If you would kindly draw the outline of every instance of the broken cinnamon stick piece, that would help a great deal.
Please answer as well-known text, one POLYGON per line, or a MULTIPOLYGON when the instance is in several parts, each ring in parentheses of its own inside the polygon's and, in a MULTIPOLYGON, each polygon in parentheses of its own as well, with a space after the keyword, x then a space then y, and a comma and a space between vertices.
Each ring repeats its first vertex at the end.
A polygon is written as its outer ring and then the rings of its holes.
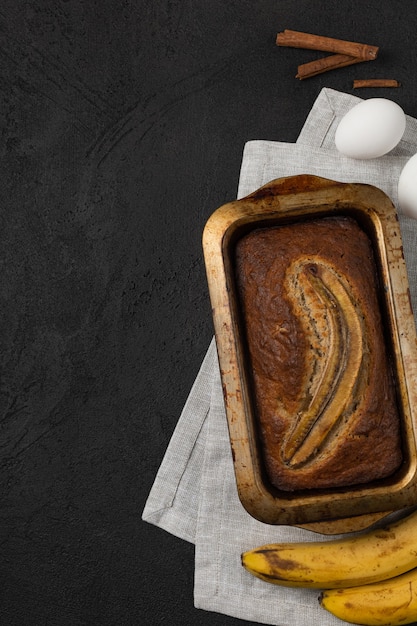
POLYGON ((376 60, 379 49, 377 46, 348 41, 285 29, 276 36, 276 45, 281 46, 310 49, 338 53, 360 58, 363 60, 376 60))
POLYGON ((381 87, 396 88, 401 86, 401 84, 398 80, 390 79, 358 79, 353 81, 353 88, 376 87, 381 87))
POLYGON ((362 62, 363 62, 363 59, 346 55, 338 54, 330 55, 298 66, 298 72, 295 77, 303 80, 331 70, 362 62))

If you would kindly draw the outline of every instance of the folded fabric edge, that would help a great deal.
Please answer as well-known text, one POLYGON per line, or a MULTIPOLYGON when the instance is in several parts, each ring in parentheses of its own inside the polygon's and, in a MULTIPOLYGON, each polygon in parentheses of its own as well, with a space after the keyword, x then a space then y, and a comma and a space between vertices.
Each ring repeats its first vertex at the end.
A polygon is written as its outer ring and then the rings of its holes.
POLYGON ((302 127, 296 142, 297 144, 314 145, 321 148, 323 144, 336 115, 332 100, 333 93, 339 93, 327 88, 323 88, 320 92, 302 127), (320 109, 320 115, 317 114, 320 109), (318 137, 321 140, 317 141, 318 137))
POLYGON ((183 477, 198 442, 210 408, 210 404, 213 372, 218 363, 216 353, 215 339, 213 337, 170 440, 150 491, 141 516, 142 520, 158 526, 163 529, 190 542, 194 542, 194 535, 186 522, 172 509, 183 477))

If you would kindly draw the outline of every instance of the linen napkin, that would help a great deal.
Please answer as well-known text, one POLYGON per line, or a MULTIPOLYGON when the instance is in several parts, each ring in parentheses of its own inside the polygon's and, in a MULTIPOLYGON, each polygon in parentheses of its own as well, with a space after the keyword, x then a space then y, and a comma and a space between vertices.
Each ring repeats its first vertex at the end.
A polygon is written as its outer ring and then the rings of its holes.
MULTIPOLYGON (((246 620, 278 626, 308 626, 319 623, 323 626, 339 626, 344 623, 319 608, 316 590, 294 589, 274 586, 255 578, 243 569, 240 562, 241 552, 259 545, 275 541, 311 541, 332 538, 295 527, 266 525, 254 519, 244 510, 237 495, 215 343, 213 339, 196 378, 156 477, 142 515, 143 519, 195 545, 195 570, 194 603, 197 608, 221 613, 246 620)), ((388 155, 371 161, 355 160, 341 156, 334 147, 334 132, 342 116, 358 102, 359 98, 324 87, 317 97, 295 144, 263 141, 249 141, 244 148, 237 197, 243 197, 275 178, 303 173, 313 174, 344 182, 364 182, 380 187, 397 205, 397 181, 403 165, 417 150, 417 120, 408 116, 405 134, 397 148, 388 155)), ((417 221, 399 214, 414 311, 417 311, 417 221)))

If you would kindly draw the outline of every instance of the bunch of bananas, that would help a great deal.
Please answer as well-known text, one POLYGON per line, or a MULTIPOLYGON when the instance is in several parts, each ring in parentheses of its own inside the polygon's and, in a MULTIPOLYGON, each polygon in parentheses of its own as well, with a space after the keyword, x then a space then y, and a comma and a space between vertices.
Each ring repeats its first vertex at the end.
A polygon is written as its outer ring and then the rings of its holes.
POLYGON ((337 617, 353 624, 388 626, 400 626, 417 621, 417 510, 400 520, 382 528, 370 530, 362 534, 328 541, 270 544, 259 547, 242 554, 242 564, 251 574, 268 582, 283 586, 316 588, 322 590, 319 599, 321 606, 337 617))

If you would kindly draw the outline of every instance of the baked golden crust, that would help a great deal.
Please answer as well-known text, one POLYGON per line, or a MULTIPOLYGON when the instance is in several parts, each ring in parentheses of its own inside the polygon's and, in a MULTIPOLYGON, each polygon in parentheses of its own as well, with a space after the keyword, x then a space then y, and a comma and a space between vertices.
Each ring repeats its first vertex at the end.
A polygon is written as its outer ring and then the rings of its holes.
POLYGON ((236 247, 236 278, 253 374, 254 395, 266 468, 271 484, 281 490, 289 491, 317 488, 347 487, 391 476, 401 463, 400 421, 395 396, 395 389, 386 348, 377 293, 377 275, 371 242, 362 228, 351 217, 327 217, 299 223, 254 230, 238 241, 236 247))

